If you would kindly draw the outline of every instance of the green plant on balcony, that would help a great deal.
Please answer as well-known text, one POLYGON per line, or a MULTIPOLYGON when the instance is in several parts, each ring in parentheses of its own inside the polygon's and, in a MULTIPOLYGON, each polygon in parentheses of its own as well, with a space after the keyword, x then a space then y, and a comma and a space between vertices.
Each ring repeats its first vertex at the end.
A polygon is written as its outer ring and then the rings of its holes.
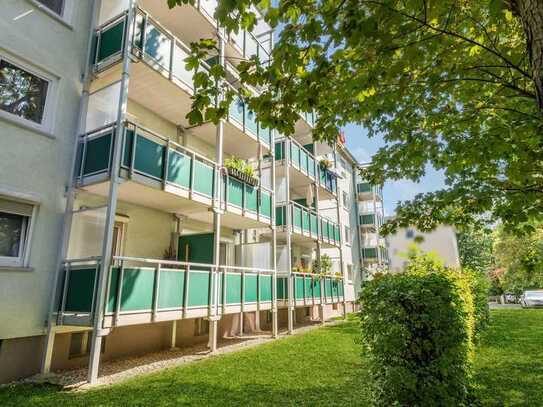
POLYGON ((332 166, 332 162, 328 159, 324 158, 319 161, 319 164, 322 169, 330 169, 332 166))
POLYGON ((342 277, 342 273, 338 272, 337 271, 334 275, 334 277, 337 281, 341 281, 343 276, 342 277))
POLYGON ((233 156, 225 160, 224 165, 229 175, 242 181, 250 185, 255 186, 258 184, 258 180, 255 176, 254 170, 252 166, 244 160, 237 157, 233 156))
POLYGON ((317 258, 313 264, 313 272, 323 276, 329 273, 332 267, 332 263, 331 258, 326 254, 324 254, 320 256, 320 262, 317 258))

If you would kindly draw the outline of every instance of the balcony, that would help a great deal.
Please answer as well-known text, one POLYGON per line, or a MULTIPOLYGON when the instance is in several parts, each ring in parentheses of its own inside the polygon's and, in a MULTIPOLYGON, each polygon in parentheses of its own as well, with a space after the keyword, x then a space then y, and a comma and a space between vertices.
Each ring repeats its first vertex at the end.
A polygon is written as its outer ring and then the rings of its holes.
MULTIPOLYGON (((210 264, 128 257, 114 257, 115 266, 108 269, 105 305, 104 328, 208 316, 213 307, 219 315, 272 309, 275 274, 273 270, 231 266, 219 266, 218 271, 214 272, 215 267, 210 264), (218 285, 218 304, 213 300, 212 289, 213 276, 218 285)), ((71 325, 88 326, 92 324, 95 307, 100 258, 66 260, 63 266, 63 284, 57 318, 58 325, 71 325)), ((332 277, 319 278, 310 274, 293 273, 295 292, 295 306, 305 306, 322 303, 337 303, 343 301, 344 290, 342 280, 332 277)), ((279 307, 287 307, 288 299, 287 276, 276 277, 276 296, 279 307)))
MULTIPOLYGON (((131 54, 139 63, 131 63, 130 78, 128 92, 129 98, 174 124, 182 126, 188 130, 189 135, 199 138, 209 145, 216 145, 216 125, 210 122, 191 127, 185 115, 190 111, 194 93, 193 72, 186 69, 185 62, 190 52, 190 48, 178 38, 174 36, 142 9, 138 9, 130 46, 131 54)), ((272 130, 262 128, 257 122, 254 113, 248 110, 239 96, 232 104, 224 128, 224 150, 226 154, 235 155, 245 159, 257 156, 258 146, 262 145, 264 151, 269 151, 272 141, 272 130)), ((120 63, 125 45, 125 27, 127 23, 127 14, 123 13, 100 27, 96 32, 95 41, 94 67, 97 77, 93 84, 93 90, 119 80, 121 71, 120 63)), ((199 69, 208 69, 207 64, 199 69)))
POLYGON ((358 182, 357 185, 357 189, 358 199, 361 201, 377 199, 378 200, 382 200, 382 187, 374 186, 369 183, 365 182, 358 182))
POLYGON ((372 214, 361 214, 360 217, 360 223, 361 227, 365 228, 376 229, 383 225, 383 218, 382 216, 371 213, 372 214))
POLYGON ((336 175, 327 169, 321 167, 313 154, 296 141, 290 138, 286 138, 275 143, 275 154, 277 173, 277 177, 284 177, 287 170, 290 171, 290 188, 294 191, 301 195, 305 194, 307 186, 316 182, 319 188, 319 197, 324 200, 336 198, 337 190, 337 179, 336 175), (289 168, 286 168, 287 158, 290 164, 289 168))
POLYGON ((329 219, 322 216, 318 216, 314 210, 306 207, 295 202, 290 202, 290 205, 278 205, 276 208, 276 226, 282 227, 286 233, 287 223, 287 210, 290 211, 292 238, 294 242, 307 247, 312 247, 317 240, 323 244, 323 247, 338 247, 340 244, 340 230, 338 225, 329 219))
MULTIPOLYGON (((120 176, 128 181, 119 185, 119 199, 168 212, 185 214, 194 219, 208 223, 212 222, 212 213, 208 210, 219 197, 215 180, 216 174, 221 173, 220 208, 225 211, 223 223, 228 227, 241 228, 260 227, 271 224, 272 206, 272 191, 259 186, 253 186, 230 176, 213 162, 195 152, 149 130, 130 122, 126 122, 123 128, 123 143, 120 176)), ((110 125, 80 137, 78 153, 77 185, 90 192, 100 195, 107 196, 115 135, 114 126, 110 125)))

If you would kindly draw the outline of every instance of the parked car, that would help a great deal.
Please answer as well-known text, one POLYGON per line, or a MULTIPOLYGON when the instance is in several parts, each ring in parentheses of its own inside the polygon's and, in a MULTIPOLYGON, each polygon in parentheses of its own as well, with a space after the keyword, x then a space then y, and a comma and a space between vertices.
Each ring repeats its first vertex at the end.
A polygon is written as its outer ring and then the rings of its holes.
POLYGON ((532 307, 543 307, 543 290, 525 290, 521 298, 521 304, 523 308, 532 307))

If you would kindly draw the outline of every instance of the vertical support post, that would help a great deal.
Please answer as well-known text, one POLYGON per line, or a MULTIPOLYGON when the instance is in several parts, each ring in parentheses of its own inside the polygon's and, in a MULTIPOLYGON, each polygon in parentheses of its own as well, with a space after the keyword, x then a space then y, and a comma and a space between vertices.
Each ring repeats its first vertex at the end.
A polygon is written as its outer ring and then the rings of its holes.
POLYGON ((102 258, 101 267, 96 298, 95 311, 88 372, 88 382, 93 383, 97 381, 99 365, 103 333, 102 324, 105 304, 104 297, 111 264, 111 254, 113 238, 113 229, 117 204, 118 187, 120 183, 119 174, 121 160, 124 125, 127 109, 130 60, 129 56, 132 40, 131 22, 134 17, 134 0, 129 0, 127 18, 127 23, 125 27, 125 36, 126 40, 124 49, 119 102, 113 152, 112 169, 110 177, 110 184, 106 216, 106 225, 102 250, 102 258))
POLYGON ((292 227, 292 217, 290 197, 290 176, 291 154, 290 155, 291 144, 290 137, 285 141, 286 151, 285 155, 286 181, 286 226, 287 260, 288 274, 287 285, 288 299, 287 303, 288 317, 288 333, 289 335, 293 333, 294 325, 294 311, 293 294, 294 296, 292 273, 292 227))
POLYGON ((240 317, 239 336, 243 336, 244 330, 244 313, 245 291, 245 273, 243 270, 241 273, 241 297, 240 312, 239 319, 240 317))
MULTIPOLYGON (((341 194, 336 181, 336 200, 337 218, 339 230, 339 252, 341 276, 342 276, 341 284, 343 284, 343 294, 345 294, 345 274, 344 255, 343 251, 344 249, 343 245, 344 241, 343 237, 344 231, 343 223, 341 219, 341 194)), ((343 318, 346 318, 346 308, 345 295, 343 295, 342 305, 343 309, 343 318)), ((334 161, 337 167, 338 158, 337 157, 337 148, 338 147, 334 146, 334 161)), ((339 301, 339 295, 337 300, 339 301)))
POLYGON ((72 215, 75 198, 77 165, 79 142, 79 137, 85 130, 86 119, 90 89, 91 77, 91 61, 93 53, 93 41, 94 31, 98 22, 101 0, 95 0, 92 5, 91 18, 91 22, 88 36, 87 53, 83 75, 82 88, 82 95, 80 100, 78 118, 76 138, 72 154, 73 159, 70 174, 66 196, 66 206, 63 221, 61 239, 56 259, 52 290, 47 319, 47 332, 45 346, 45 350, 42 356, 40 370, 40 374, 46 374, 50 372, 56 327, 55 326, 56 320, 54 316, 57 304, 59 283, 60 283, 61 266, 68 249, 69 238, 73 215, 72 215))
POLYGON ((173 320, 172 322, 171 335, 171 344, 170 349, 176 349, 176 345, 177 327, 177 320, 173 320))
MULTIPOLYGON (((316 251, 316 255, 319 265, 321 265, 321 242, 320 237, 322 232, 321 229, 321 223, 319 203, 320 202, 319 191, 319 187, 320 179, 319 172, 320 168, 317 163, 317 143, 313 142, 313 152, 315 159, 315 175, 316 173, 315 182, 313 185, 314 188, 315 210, 317 217, 317 230, 316 251)), ((320 287, 320 293, 319 316, 320 321, 323 326, 325 322, 324 317, 324 308, 325 304, 324 295, 325 286, 322 277, 319 281, 320 287)))
POLYGON ((275 194, 276 185, 275 150, 275 129, 271 131, 272 138, 270 147, 272 164, 271 168, 272 200, 271 226, 272 234, 271 261, 271 267, 273 271, 272 280, 272 338, 278 338, 278 318, 277 295, 277 238, 276 215, 276 192, 275 194))
POLYGON ((355 199, 354 206, 356 222, 355 222, 357 233, 356 232, 357 240, 357 244, 353 246, 355 246, 355 251, 357 255, 358 262, 357 263, 360 270, 360 278, 358 281, 355 277, 355 297, 357 297, 363 278, 363 269, 364 265, 363 258, 362 233, 361 232, 360 215, 358 195, 357 185, 357 181, 359 168, 355 163, 352 167, 353 171, 353 186, 352 184, 355 199))
MULTIPOLYGON (((212 268, 211 283, 212 305, 210 309, 209 321, 210 325, 209 333, 210 339, 209 345, 211 352, 215 352, 217 348, 218 322, 220 318, 218 311, 219 294, 218 289, 218 279, 220 263, 220 249, 221 227, 221 171, 223 161, 224 120, 221 119, 217 125, 216 132, 216 164, 217 164, 215 176, 215 198, 213 208, 214 239, 213 256, 213 261, 214 267, 212 268)), ((219 65, 225 66, 225 40, 222 32, 218 29, 219 49, 219 65)), ((217 86, 222 85, 217 82, 217 86)), ((221 100, 216 100, 217 104, 221 100)))

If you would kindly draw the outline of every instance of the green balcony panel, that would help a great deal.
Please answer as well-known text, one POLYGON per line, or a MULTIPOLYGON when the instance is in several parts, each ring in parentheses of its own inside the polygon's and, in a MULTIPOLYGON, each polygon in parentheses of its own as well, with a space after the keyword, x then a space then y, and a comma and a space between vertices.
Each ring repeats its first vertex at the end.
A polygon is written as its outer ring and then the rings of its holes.
POLYGON ((186 188, 190 188, 191 170, 191 157, 177 150, 169 149, 168 154, 169 154, 168 161, 168 174, 167 181, 182 187, 186 188))
POLYGON ((252 111, 246 108, 245 111, 245 130, 255 135, 259 134, 258 133, 258 125, 256 119, 256 114, 252 111))
POLYGON ((228 177, 227 192, 227 199, 228 203, 236 206, 242 209, 243 203, 243 197, 244 183, 232 177, 228 177))
POLYGON ((66 290, 67 290, 65 306, 65 310, 69 312, 83 312, 90 313, 91 311, 95 277, 96 275, 96 268, 92 267, 93 268, 86 268, 74 269, 70 271, 69 277, 66 290))
POLYGON ((337 280, 333 280, 335 281, 332 281, 332 293, 333 297, 337 299, 339 296, 339 283, 337 280))
POLYGON ((194 183, 193 187, 194 191, 198 192, 206 196, 211 197, 213 196, 214 184, 214 169, 212 166, 205 164, 199 160, 195 160, 194 165, 194 183))
POLYGON ((293 226, 301 229, 302 227, 302 210, 300 207, 296 206, 292 206, 293 210, 293 226))
POLYGON ((284 152, 285 144, 282 140, 281 142, 276 142, 275 145, 275 159, 278 160, 282 160, 284 157, 284 152))
POLYGON ((171 55, 171 39, 169 38, 161 31, 158 28, 148 21, 146 28, 146 35, 144 49, 145 54, 150 57, 163 68, 169 70, 171 55))
POLYGON ((97 62, 100 62, 116 54, 121 52, 123 48, 123 39, 125 28, 125 20, 123 19, 109 27, 103 31, 102 30, 100 38, 97 42, 99 47, 97 53, 97 62))
POLYGON ((231 103, 229 109, 229 118, 235 120, 239 125, 243 126, 245 114, 245 105, 242 99, 238 96, 236 96, 231 103))
POLYGON ((158 309, 176 308, 180 308, 183 306, 184 282, 185 272, 180 270, 176 270, 162 269, 160 272, 159 280, 158 309))
POLYGON ((245 189, 245 209, 246 209, 252 212, 256 213, 258 209, 258 189, 255 187, 246 184, 244 185, 245 189))
POLYGON ((327 221, 323 219, 322 220, 322 237, 325 239, 329 239, 330 235, 329 234, 329 225, 327 221))
POLYGON ((261 190, 260 214, 265 217, 270 218, 271 218, 272 206, 272 198, 271 193, 261 190))
POLYGON ((84 159, 83 175, 88 175, 107 171, 109 168, 112 133, 108 133, 89 140, 87 142, 84 159))
POLYGON ((257 302, 257 290, 258 286, 257 281, 257 275, 251 274, 245 274, 245 280, 244 301, 247 303, 257 302))
POLYGON ((363 225, 373 225, 375 222, 375 215, 373 214, 364 214, 360 216, 360 223, 363 225))
POLYGON ((332 297, 332 282, 330 278, 326 277, 324 281, 325 285, 325 295, 327 300, 330 300, 332 297))
POLYGON ((210 273, 204 270, 199 272, 197 271, 189 271, 188 306, 191 307, 201 307, 208 306, 210 300, 209 296, 210 280, 210 273))
POLYGON ((305 232, 309 232, 310 230, 310 212, 306 210, 303 210, 302 215, 302 223, 303 229, 305 232))
POLYGON ((136 142, 136 156, 134 162, 134 169, 139 172, 158 179, 163 179, 164 173, 164 166, 163 162, 164 156, 165 146, 162 145, 140 135, 137 135, 136 142))
POLYGON ((242 278, 241 274, 226 274, 226 304, 241 304, 241 298, 242 278))
POLYGON ((343 281, 339 281, 338 286, 338 292, 340 297, 343 297, 344 295, 344 286, 343 281))
POLYGON ((372 187, 370 183, 358 183, 357 186, 357 192, 360 193, 370 192, 372 191, 372 187))
POLYGON ((314 177, 315 175, 315 160, 311 157, 308 156, 307 159, 307 164, 308 172, 311 177, 314 177))
POLYGON ((312 213, 310 215, 310 224, 311 232, 315 234, 319 231, 317 231, 318 224, 317 215, 312 213))
POLYGON ((335 225, 334 228, 334 236, 336 243, 340 244, 340 230, 338 225, 335 225))
POLYGON ((272 290, 273 280, 271 275, 261 275, 259 276, 260 280, 259 282, 260 296, 260 301, 272 301, 272 290))
POLYGON ((276 207, 276 225, 278 226, 282 226, 286 225, 286 207, 284 206, 280 206, 282 207, 276 207))
POLYGON ((108 311, 111 312, 115 311, 118 299, 117 294, 118 287, 121 283, 121 294, 120 311, 146 311, 152 309, 155 272, 155 268, 125 268, 122 281, 120 281, 121 274, 119 268, 113 268, 111 272, 110 293, 108 301, 108 311))
POLYGON ((263 142, 269 145, 271 145, 271 133, 272 135, 271 129, 262 127, 259 123, 258 127, 258 131, 259 139, 263 142))
POLYGON ((305 297, 308 298, 312 298, 313 296, 313 282, 311 277, 307 276, 306 276, 304 281, 305 291, 305 297))
POLYGON ((312 154, 316 153, 314 152, 314 148, 313 143, 308 143, 310 144, 307 144, 303 146, 306 150, 312 154))
POLYGON ((320 298, 321 296, 321 280, 319 279, 314 279, 313 282, 313 294, 314 298, 320 298))
POLYGON ((302 276, 295 276, 295 298, 298 299, 304 299, 304 280, 302 276))
POLYGON ((300 166, 300 159, 301 151, 298 145, 293 142, 291 142, 291 160, 292 164, 298 167, 300 166))
POLYGON ((319 165, 318 171, 319 175, 319 180, 321 185, 326 188, 326 170, 324 169, 319 165))
POLYGON ((377 248, 363 248, 363 257, 366 258, 378 258, 377 252, 377 248))
POLYGON ((202 234, 183 235, 179 237, 178 250, 178 259, 181 261, 205 264, 213 264, 213 255, 214 233, 204 233, 202 234))
POLYGON ((277 299, 286 299, 288 295, 287 281, 288 279, 284 277, 278 277, 276 282, 277 288, 277 299))

